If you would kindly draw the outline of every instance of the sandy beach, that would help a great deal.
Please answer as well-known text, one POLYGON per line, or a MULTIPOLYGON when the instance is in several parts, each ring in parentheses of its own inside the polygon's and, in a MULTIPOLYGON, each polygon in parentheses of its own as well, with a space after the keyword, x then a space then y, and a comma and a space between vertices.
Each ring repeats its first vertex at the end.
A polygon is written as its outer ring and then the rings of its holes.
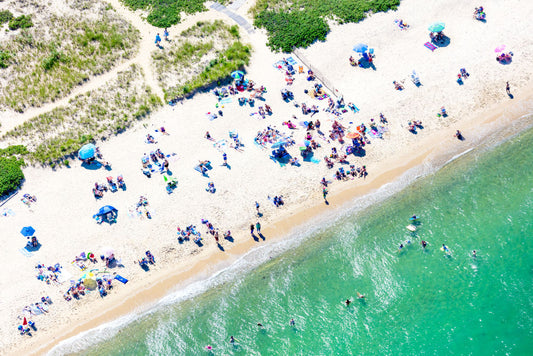
MULTIPOLYGON (((89 169, 75 161, 67 168, 25 167, 26 180, 19 193, 0 207, 0 231, 5 253, 1 261, 0 307, 0 348, 3 354, 43 354, 65 339, 122 316, 144 310, 159 299, 189 283, 207 278, 254 248, 283 240, 303 225, 322 220, 354 205, 356 199, 377 191, 416 167, 437 167, 454 156, 491 140, 500 140, 532 125, 530 121, 517 119, 532 112, 533 41, 527 20, 533 13, 533 5, 521 0, 484 2, 488 18, 485 24, 472 18, 475 2, 403 0, 398 11, 373 15, 358 24, 334 25, 326 41, 292 54, 272 53, 266 46, 266 34, 258 28, 251 34, 241 29, 243 41, 252 45, 254 52, 245 76, 267 89, 263 101, 257 100, 254 107, 238 105, 237 94, 222 106, 213 93, 201 93, 174 106, 167 105, 131 129, 97 145, 112 169, 89 169), (284 73, 272 65, 290 55, 306 70, 309 62, 318 78, 360 110, 355 113, 350 110, 337 117, 325 111, 327 100, 317 100, 306 94, 318 81, 306 81, 306 74, 297 74, 289 89, 294 92, 294 100, 288 103, 281 99, 280 90, 287 88, 284 73), (349 165, 336 164, 329 170, 323 159, 334 147, 340 151, 344 145, 327 137, 335 119, 351 133, 362 123, 370 127, 371 119, 384 130, 383 138, 368 137, 363 157, 348 155, 349 165), (62 299, 71 282, 93 268, 129 279, 126 285, 114 280, 112 290, 102 299, 96 290, 71 301, 62 299), (255 135, 269 126, 291 137, 297 143, 286 148, 292 156, 300 159, 301 166, 283 165, 269 158, 272 149, 254 143, 255 135), (179 183, 169 195, 162 174, 154 171, 149 179, 142 172, 142 157, 159 148, 168 158, 170 170, 179 183), (38 329, 30 339, 17 333, 24 307, 40 300, 43 295, 53 299, 47 314, 31 316, 38 329), (314 151, 315 162, 302 161, 299 148, 307 133, 302 122, 319 119, 324 138, 312 129, 313 138, 322 146, 314 151), (35 265, 51 266, 58 262, 71 277, 62 284, 39 281, 35 265), (449 44, 432 51, 423 45, 429 40, 427 26, 436 21, 445 22, 449 44), (351 48, 361 42, 374 49, 374 69, 350 66, 348 58, 357 55, 351 48), (104 183, 107 176, 123 175, 127 189, 106 193, 96 200, 91 191, 95 182, 104 183), (30 224, 43 247, 29 255, 20 252, 26 241, 19 231, 30 224), (351 165, 367 167, 368 177, 335 181, 335 171, 342 165, 346 170, 351 165), (192 241, 178 242, 177 228, 194 224, 204 239, 201 247, 192 241), (105 204, 118 208, 118 222, 97 224, 93 216, 105 204), (99 256, 110 247, 123 267, 106 268, 99 256), (502 44, 514 55, 509 65, 497 63, 494 49, 502 44), (94 252, 99 262, 85 262, 86 271, 71 263, 81 253, 94 252), (146 272, 136 263, 150 249, 157 262, 146 272), (221 231, 219 246, 201 221, 205 218, 221 231), (146 197, 151 218, 135 211, 140 196, 146 197), (193 168, 202 160, 209 160, 213 168, 204 176, 193 168), (319 106, 320 111, 311 117, 293 103, 319 106), (250 236, 249 225, 260 221, 264 238, 250 236), (231 147, 230 132, 235 132, 244 145, 240 151, 231 147), (274 112, 263 119, 255 112, 266 102, 274 112), (20 199, 25 192, 36 196, 37 201, 27 206, 20 199), (408 130, 408 121, 421 120, 423 125, 413 133, 408 130), (329 182, 326 206, 320 181, 324 176, 329 182), (470 74, 460 86, 456 80, 461 67, 470 74), (283 196, 285 204, 277 208, 268 197, 283 196), (417 88, 409 77, 414 69, 422 83, 417 88), (402 31, 394 21, 402 18, 410 27, 402 31), (290 119, 297 125, 293 131, 282 123, 290 119), (215 183, 216 193, 206 192, 208 182, 215 183), (460 142, 453 135, 459 129, 466 139, 460 142), (147 133, 153 136, 158 143, 145 143, 147 133), (507 80, 511 86, 512 100, 504 89, 507 80), (402 83, 404 90, 395 90, 393 80, 402 83), (207 113, 224 112, 212 121, 207 113), (221 237, 229 229, 234 241, 221 237), (222 153, 227 152, 228 166, 223 165, 222 153), (436 116, 444 106, 448 117, 436 116), (379 123, 380 112, 386 117, 388 123, 379 123), (255 201, 260 204, 261 218, 256 213, 255 201), (214 140, 203 138, 208 130, 214 140), (168 135, 159 132, 163 126, 168 135)), ((155 93, 162 93, 149 67, 155 31, 136 14, 111 1, 117 12, 143 32, 139 53, 127 62, 140 64, 155 93)), ((235 24, 225 14, 212 10, 185 18, 185 22, 170 29, 171 35, 198 21, 220 19, 231 25, 235 24)), ((29 114, 0 113, 2 134, 18 120, 31 119, 29 114)), ((112 74, 93 78, 75 91, 74 96, 87 85, 93 89, 112 74)), ((235 11, 252 23, 247 12, 250 1, 235 11)), ((51 103, 37 109, 41 112, 57 104, 51 103)))

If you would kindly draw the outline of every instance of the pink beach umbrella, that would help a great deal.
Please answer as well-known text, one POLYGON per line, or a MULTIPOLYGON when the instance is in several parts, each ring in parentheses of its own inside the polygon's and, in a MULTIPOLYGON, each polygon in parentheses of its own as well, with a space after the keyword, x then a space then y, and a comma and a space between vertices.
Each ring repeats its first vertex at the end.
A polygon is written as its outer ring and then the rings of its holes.
POLYGON ((497 47, 496 46, 495 51, 497 53, 502 52, 506 47, 505 45, 501 45, 497 47))

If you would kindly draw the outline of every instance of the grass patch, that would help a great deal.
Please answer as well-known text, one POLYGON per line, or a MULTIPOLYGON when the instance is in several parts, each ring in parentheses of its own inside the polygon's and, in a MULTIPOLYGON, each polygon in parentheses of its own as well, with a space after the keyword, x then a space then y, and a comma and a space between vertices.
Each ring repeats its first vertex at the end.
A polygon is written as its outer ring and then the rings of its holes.
POLYGON ((147 21, 154 26, 162 28, 169 27, 180 22, 181 20, 181 13, 192 14, 208 10, 204 6, 205 0, 121 0, 124 4, 134 10, 142 9, 148 12, 147 21))
POLYGON ((38 116, 28 121, 5 134, 0 140, 13 144, 23 142, 28 146, 29 151, 23 154, 32 163, 54 166, 62 161, 75 154, 84 143, 104 139, 122 132, 138 121, 146 117, 156 108, 162 105, 161 101, 144 83, 144 78, 141 68, 133 65, 127 70, 118 74, 117 78, 103 87, 75 97, 69 102, 68 106, 59 107, 47 113, 38 116))
POLYGON ((79 14, 60 16, 50 13, 39 19, 38 26, 23 29, 16 35, 0 44, 0 67, 4 68, 0 73, 0 81, 6 84, 0 87, 0 108, 7 108, 20 112, 29 107, 37 107, 68 95, 76 86, 82 84, 91 76, 108 72, 118 61, 131 57, 139 41, 139 32, 112 11, 106 11, 104 5, 97 2, 82 2, 83 7, 79 14), (99 13, 97 17, 89 16, 95 12, 99 13))
POLYGON ((378 12, 387 11, 398 7, 400 0, 323 0, 319 1, 311 0, 258 0, 255 6, 250 10, 254 17, 254 24, 267 30, 269 39, 268 46, 277 51, 290 52, 295 48, 306 47, 318 40, 324 41, 330 29, 327 21, 331 20, 341 23, 359 22, 364 19, 369 12, 378 12))
POLYGON ((182 97, 206 86, 228 77, 232 71, 242 68, 249 63, 251 52, 251 47, 240 42, 240 34, 237 26, 229 26, 218 20, 211 22, 200 22, 182 32, 176 40, 166 45, 164 50, 157 50, 152 53, 152 58, 157 75, 165 94, 166 100, 182 97))
POLYGON ((8 24, 8 28, 13 31, 15 30, 28 28, 33 27, 33 23, 31 17, 31 15, 22 15, 11 19, 8 24))
POLYGON ((12 20, 14 16, 13 15, 9 10, 1 10, 0 13, 0 25, 7 23, 12 20))

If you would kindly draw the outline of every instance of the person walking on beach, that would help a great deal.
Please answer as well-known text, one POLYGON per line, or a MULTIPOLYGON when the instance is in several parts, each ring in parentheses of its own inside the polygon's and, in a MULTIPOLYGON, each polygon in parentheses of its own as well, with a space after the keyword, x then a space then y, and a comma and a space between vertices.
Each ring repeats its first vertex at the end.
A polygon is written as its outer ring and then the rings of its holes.
POLYGON ((509 96, 511 96, 510 87, 510 85, 508 81, 506 83, 506 91, 509 96))
POLYGON ((250 226, 250 231, 253 238, 254 235, 254 226, 252 223, 250 226))
POLYGON ((255 205, 258 216, 260 215, 260 210, 259 212, 260 206, 260 205, 256 200, 255 205))
POLYGON ((256 230, 258 234, 261 234, 261 225, 258 221, 255 226, 256 230))
POLYGON ((157 47, 160 47, 161 39, 160 35, 158 34, 160 33, 157 33, 155 39, 155 43, 157 47))
POLYGON ((164 31, 164 37, 166 41, 169 41, 169 33, 167 28, 165 28, 164 31))
POLYGON ((223 161, 224 161, 223 165, 226 166, 227 166, 227 155, 224 151, 223 156, 223 161))
POLYGON ((324 186, 323 189, 323 196, 324 200, 327 200, 327 197, 328 191, 324 186))

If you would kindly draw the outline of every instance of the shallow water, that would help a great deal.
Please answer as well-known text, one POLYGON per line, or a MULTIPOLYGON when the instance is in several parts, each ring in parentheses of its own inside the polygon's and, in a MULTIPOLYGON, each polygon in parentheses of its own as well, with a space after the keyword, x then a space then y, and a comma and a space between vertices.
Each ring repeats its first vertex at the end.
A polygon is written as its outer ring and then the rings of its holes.
POLYGON ((435 354, 512 355, 530 354, 533 349, 533 241, 533 222, 531 213, 533 206, 533 131, 529 131, 499 146, 473 151, 446 166, 437 173, 421 180, 382 203, 356 215, 349 216, 309 238, 301 245, 244 274, 191 299, 165 306, 125 326, 114 337, 80 352, 85 355, 161 355, 165 354, 194 355, 198 354, 275 355, 435 354), (413 213, 421 216, 417 232, 411 233, 406 228, 413 213), (446 257, 439 247, 444 243, 451 249, 451 256, 446 257), (412 241, 401 252, 397 246, 406 240, 412 241), (357 291, 367 296, 364 301, 356 299, 357 291), (234 346, 228 343, 231 334, 238 340, 234 346), (421 238, 429 243, 425 251, 420 244, 421 238), (342 302, 350 297, 353 302, 348 308, 342 302), (296 327, 288 325, 291 318, 295 319, 296 327), (212 345, 212 353, 205 350, 205 345, 212 345), (477 250, 477 258, 472 257, 472 249, 477 250), (264 325, 264 330, 257 327, 258 321, 264 325))

